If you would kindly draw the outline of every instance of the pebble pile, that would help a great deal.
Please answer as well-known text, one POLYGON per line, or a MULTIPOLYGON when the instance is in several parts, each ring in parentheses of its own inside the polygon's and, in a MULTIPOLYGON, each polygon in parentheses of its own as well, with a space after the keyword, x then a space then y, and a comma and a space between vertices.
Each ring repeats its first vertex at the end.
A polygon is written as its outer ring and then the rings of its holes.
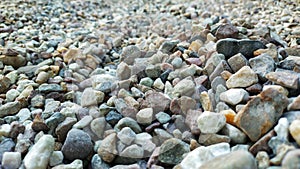
POLYGON ((137 0, 122 1, 112 0, 74 0, 29 0, 1 0, 0 5, 0 168, 9 169, 81 169, 85 168, 94 169, 161 169, 165 168, 184 169, 230 169, 234 168, 253 169, 295 169, 300 167, 300 1, 280 0, 251 1, 241 0, 214 0, 198 1, 176 0, 172 1, 156 0, 147 1, 137 0))

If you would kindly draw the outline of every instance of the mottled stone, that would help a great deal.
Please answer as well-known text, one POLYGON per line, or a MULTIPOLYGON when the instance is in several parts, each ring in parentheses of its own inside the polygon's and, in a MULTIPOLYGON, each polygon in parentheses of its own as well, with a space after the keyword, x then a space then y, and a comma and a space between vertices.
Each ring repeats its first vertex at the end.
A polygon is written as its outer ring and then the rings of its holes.
POLYGON ((2 93, 6 92, 9 88, 11 81, 10 79, 2 75, 0 75, 0 84, 1 88, 0 89, 0 93, 2 93))
POLYGON ((275 72, 271 72, 266 75, 266 78, 271 81, 277 84, 281 85, 285 87, 294 89, 298 89, 299 85, 299 75, 295 72, 288 70, 281 69, 277 68, 275 72))
POLYGON ((83 168, 83 164, 82 160, 77 159, 72 162, 73 163, 68 164, 64 164, 58 165, 52 168, 53 169, 81 169, 83 168))
POLYGON ((261 79, 265 81, 267 80, 266 77, 267 74, 274 71, 275 69, 275 62, 272 57, 266 54, 263 54, 256 57, 250 59, 249 61, 250 65, 253 70, 258 76, 261 79))
POLYGON ((107 164, 102 160, 98 154, 96 154, 92 157, 91 162, 91 168, 94 169, 108 169, 110 168, 108 164, 107 164))
POLYGON ((238 70, 244 66, 248 66, 249 64, 248 60, 240 53, 237 54, 229 58, 227 61, 233 72, 237 72, 238 70))
POLYGON ((270 163, 270 160, 268 154, 264 151, 259 151, 256 156, 257 163, 258 165, 258 169, 261 169, 269 167, 270 163))
POLYGON ((27 62, 26 58, 21 55, 11 56, 4 55, 0 55, 0 61, 4 63, 3 64, 7 65, 11 65, 12 66, 16 69, 20 67, 25 66, 27 62))
POLYGON ((112 162, 117 154, 118 152, 116 148, 117 137, 116 133, 112 133, 104 138, 101 143, 97 151, 99 156, 100 156, 103 161, 108 162, 112 162))
POLYGON ((101 139, 103 138, 103 135, 107 124, 105 118, 103 117, 98 117, 100 118, 93 119, 90 124, 90 127, 94 134, 96 134, 97 137, 101 139))
POLYGON ((105 94, 103 92, 94 90, 95 89, 90 88, 86 88, 83 92, 82 94, 81 101, 81 105, 82 107, 86 107, 94 105, 97 105, 103 101, 104 99, 105 94))
POLYGON ((123 48, 123 50, 121 54, 121 58, 120 56, 121 61, 122 61, 128 64, 128 65, 132 65, 134 63, 135 59, 141 57, 142 54, 140 50, 137 46, 133 45, 129 45, 129 46, 123 48))
POLYGON ((186 115, 185 120, 185 124, 187 124, 191 131, 191 133, 195 134, 197 134, 195 135, 200 134, 200 130, 198 126, 197 120, 202 113, 202 111, 200 110, 189 110, 186 115))
POLYGON ((231 143, 236 144, 243 144, 247 142, 247 136, 241 131, 237 128, 232 125, 228 124, 226 124, 221 130, 220 132, 225 135, 230 137, 231 141, 231 143))
POLYGON ((230 89, 220 94, 220 100, 231 105, 236 105, 244 101, 247 101, 249 97, 249 96, 248 92, 243 89, 230 89))
POLYGON ((207 146, 219 143, 226 142, 224 143, 229 143, 231 140, 229 136, 222 135, 218 134, 210 133, 209 134, 201 133, 198 140, 199 143, 204 145, 207 146))
POLYGON ((131 69, 125 62, 121 62, 120 65, 119 63, 116 71, 116 74, 119 80, 125 80, 130 78, 131 74, 131 69))
POLYGON ((39 91, 43 93, 56 92, 62 92, 63 90, 63 89, 60 85, 56 84, 41 84, 38 89, 39 91))
POLYGON ((187 79, 184 79, 179 82, 174 86, 173 95, 178 97, 181 96, 190 96, 194 94, 195 90, 195 85, 193 81, 189 79, 185 78, 187 79))
POLYGON ((226 119, 224 115, 219 113, 209 112, 205 111, 199 116, 197 120, 198 126, 202 134, 203 133, 216 133, 222 129, 225 125, 226 123, 226 119))
POLYGON ((288 152, 287 153, 283 159, 281 164, 282 166, 282 168, 288 168, 292 169, 295 168, 299 168, 300 160, 300 150, 298 149, 294 150, 292 150, 288 152))
POLYGON ((221 24, 218 28, 215 35, 217 39, 233 38, 238 38, 239 31, 238 30, 238 29, 231 24, 229 23, 223 23, 225 24, 221 24))
POLYGON ((61 164, 63 162, 64 156, 62 152, 60 151, 53 151, 53 152, 50 157, 49 165, 53 167, 54 166, 61 164))
POLYGON ((221 60, 213 71, 209 76, 210 81, 213 81, 216 77, 221 75, 223 73, 221 72, 229 71, 227 72, 232 72, 231 68, 230 67, 226 61, 225 60, 221 60))
POLYGON ((160 162, 168 164, 176 164, 180 163, 183 159, 183 154, 187 153, 191 150, 189 150, 189 145, 186 143, 180 140, 175 138, 172 138, 167 140, 161 145, 158 158, 160 162))
POLYGON ((161 124, 167 123, 170 119, 171 121, 171 119, 170 115, 164 112, 160 112, 156 114, 155 117, 161 124))
POLYGON ((135 133, 139 133, 143 131, 142 130, 141 128, 136 121, 131 118, 127 117, 125 117, 120 120, 118 122, 115 126, 114 129, 118 131, 119 131, 123 128, 126 127, 130 127, 135 133))
POLYGON ((144 154, 144 152, 143 148, 135 144, 131 145, 125 148, 120 154, 120 156, 124 157, 137 158, 135 159, 142 158, 143 158, 144 154))
POLYGON ((290 133, 294 139, 297 143, 299 146, 300 144, 300 120, 296 119, 298 120, 295 120, 290 124, 289 129, 290 133))
POLYGON ((296 96, 298 97, 292 98, 292 102, 288 105, 287 109, 288 111, 295 110, 300 110, 300 96, 296 96))
POLYGON ((272 130, 266 134, 262 137, 254 144, 250 147, 249 152, 255 156, 259 151, 265 151, 269 153, 272 153, 272 151, 270 147, 268 145, 269 140, 273 137, 274 137, 276 133, 274 132, 276 131, 272 130))
POLYGON ((72 127, 77 121, 77 119, 76 118, 66 117, 66 119, 62 122, 59 124, 58 125, 55 130, 55 134, 56 134, 58 138, 58 142, 59 141, 63 142, 65 139, 67 135, 67 134, 72 127))
POLYGON ((18 113, 19 111, 22 107, 21 108, 21 103, 18 101, 13 101, 15 102, 10 102, 5 104, 0 107, 0 118, 10 115, 12 115, 18 113))
POLYGON ((189 153, 185 157, 180 164, 180 167, 183 169, 200 168, 204 162, 205 162, 214 158, 214 157, 213 153, 206 147, 202 146, 195 149, 189 153))
POLYGON ((145 109, 141 109, 136 115, 137 122, 141 124, 151 124, 151 123, 153 120, 153 109, 151 108, 143 108, 145 109))
POLYGON ((200 93, 200 102, 202 106, 204 111, 213 111, 213 104, 209 95, 208 92, 204 91, 200 93))
POLYGON ((153 113, 155 114, 161 111, 164 111, 168 109, 170 105, 171 99, 167 97, 167 96, 162 93, 158 92, 148 92, 150 93, 146 93, 145 98, 147 105, 147 107, 149 107, 153 108, 153 113))
POLYGON ((136 133, 134 133, 134 132, 131 128, 127 127, 123 127, 121 131, 117 133, 117 136, 123 144, 128 145, 129 145, 134 141, 136 137, 136 133))
POLYGON ((231 76, 230 77, 226 82, 226 86, 229 88, 246 87, 250 86, 258 82, 258 78, 255 72, 248 66, 245 66, 231 76))

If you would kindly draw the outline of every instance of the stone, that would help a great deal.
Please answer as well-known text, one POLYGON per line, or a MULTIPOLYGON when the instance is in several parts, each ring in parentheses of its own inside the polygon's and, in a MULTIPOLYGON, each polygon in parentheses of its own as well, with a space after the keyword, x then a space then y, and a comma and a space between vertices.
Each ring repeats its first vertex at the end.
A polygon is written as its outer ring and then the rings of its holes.
POLYGON ((135 144, 134 144, 132 145, 131 145, 125 148, 120 154, 120 156, 125 157, 134 158, 136 159, 143 158, 144 154, 144 152, 143 148, 135 144))
POLYGON ((153 87, 152 86, 154 82, 150 77, 146 77, 141 79, 139 84, 142 85, 149 87, 153 87))
POLYGON ((60 85, 56 84, 41 84, 38 88, 39 91, 43 93, 58 92, 62 92, 63 90, 63 89, 60 85))
POLYGON ((125 128, 122 128, 120 132, 117 133, 117 136, 118 138, 123 144, 128 145, 132 144, 136 137, 136 133, 134 133, 134 132, 131 128, 127 127, 123 127, 125 128))
POLYGON ((18 113, 17 115, 16 113, 16 117, 18 117, 20 123, 22 123, 27 120, 31 119, 31 113, 29 109, 25 108, 21 109, 18 113))
POLYGON ((227 39, 223 39, 219 40, 216 44, 216 48, 217 52, 222 54, 227 58, 229 58, 234 55, 240 53, 246 57, 248 59, 254 57, 253 52, 259 49, 263 49, 267 47, 260 41, 252 40, 245 40, 247 39, 241 40, 237 40, 230 38, 225 38, 227 39))
POLYGON ((179 40, 173 40, 171 41, 167 41, 163 42, 159 49, 161 52, 168 54, 172 53, 172 51, 176 46, 179 42, 179 40))
POLYGON ((145 94, 145 98, 147 107, 149 107, 153 108, 153 113, 155 114, 159 112, 167 110, 170 106, 171 99, 162 93, 160 92, 148 92, 145 94))
POLYGON ((129 45, 129 46, 123 48, 123 50, 121 54, 120 60, 124 62, 129 65, 133 65, 134 62, 136 58, 142 57, 141 56, 142 54, 140 50, 137 46, 133 45, 129 45))
POLYGON ((171 138, 173 138, 173 136, 167 131, 163 129, 159 128, 155 128, 154 131, 155 137, 153 137, 153 141, 156 145, 160 145, 165 141, 171 138))
POLYGON ((0 60, 3 64, 7 65, 11 65, 12 66, 16 69, 20 67, 25 66, 27 62, 25 57, 21 56, 23 55, 10 56, 4 55, 0 55, 0 60))
POLYGON ((192 96, 194 94, 195 90, 195 83, 191 80, 186 78, 180 81, 174 86, 173 93, 172 93, 173 95, 178 97, 181 96, 192 96))
POLYGON ((156 114, 155 117, 161 124, 164 124, 171 120, 171 119, 170 115, 164 112, 160 112, 156 114))
POLYGON ((36 108, 41 108, 45 105, 44 104, 45 99, 43 95, 38 95, 34 96, 31 100, 31 105, 36 108))
POLYGON ((153 86, 155 89, 164 90, 164 84, 161 79, 162 78, 158 78, 154 80, 156 81, 153 82, 153 86))
POLYGON ((0 144, 0 162, 1 162, 3 158, 3 154, 6 152, 8 152, 13 151, 13 150, 16 145, 12 139, 8 138, 4 139, 3 139, 0 144))
POLYGON ((288 96, 289 93, 287 89, 279 85, 264 85, 262 90, 264 90, 262 91, 269 89, 267 88, 272 88, 272 89, 276 90, 286 96, 288 96))
POLYGON ((130 127, 137 135, 137 133, 141 133, 142 131, 141 127, 140 127, 136 121, 129 117, 125 117, 120 120, 118 122, 115 126, 114 128, 116 131, 120 131, 121 129, 125 127, 130 127))
POLYGON ((180 166, 183 169, 200 168, 204 162, 208 161, 214 158, 214 157, 213 153, 206 147, 202 146, 195 149, 186 155, 184 159, 181 161, 180 166))
POLYGON ((0 107, 0 118, 11 115, 13 115, 19 112, 19 111, 22 107, 21 108, 21 103, 18 101, 13 101, 15 102, 10 102, 5 104, 0 107))
POLYGON ((50 74, 47 72, 41 71, 37 76, 35 81, 37 82, 35 83, 41 84, 46 83, 49 78, 50 78, 50 74))
POLYGON ((213 104, 209 95, 208 92, 204 91, 200 93, 200 102, 202 106, 204 111, 213 111, 213 104))
POLYGON ((289 127, 289 131, 292 136, 299 146, 300 144, 300 119, 296 119, 298 120, 295 120, 291 123, 289 127))
POLYGON ((141 109, 136 115, 137 122, 141 124, 151 124, 151 123, 153 120, 153 109, 151 108, 143 108, 145 109, 141 109))
POLYGON ((171 63, 175 69, 176 69, 181 67, 183 62, 181 58, 179 57, 175 57, 172 61, 171 63))
POLYGON ((140 169, 140 165, 136 164, 131 164, 129 165, 116 165, 110 168, 111 169, 140 169))
POLYGON ((288 111, 295 110, 299 110, 300 108, 300 96, 296 96, 298 97, 292 98, 292 102, 290 103, 289 104, 287 108, 288 111))
POLYGON ((236 38, 234 39, 238 38, 239 33, 238 29, 231 24, 229 23, 223 23, 225 24, 221 24, 218 28, 215 34, 215 36, 219 41, 219 39, 232 38, 236 38))
POLYGON ((223 169, 236 168, 240 168, 242 165, 244 169, 257 169, 257 165, 254 157, 249 152, 245 151, 233 151, 233 152, 213 158, 210 160, 201 165, 201 169, 209 169, 214 168, 223 169), (223 162, 226 161, 226 163, 223 162))
POLYGON ((198 126, 197 120, 202 113, 202 111, 200 110, 188 110, 188 111, 185 118, 185 124, 187 124, 187 125, 190 129, 192 134, 198 135, 199 133, 200 135, 200 130, 198 126))
POLYGON ((180 140, 175 138, 171 138, 171 139, 166 140, 161 146, 160 148, 158 160, 163 163, 167 164, 171 164, 175 165, 179 163, 183 160, 183 154, 187 153, 190 151, 189 146, 188 144, 180 140))
POLYGON ((245 66, 231 76, 229 78, 226 82, 226 86, 229 88, 247 87, 252 85, 258 82, 258 78, 255 72, 248 66, 245 66))
POLYGON ((12 102, 13 101, 19 96, 20 92, 18 90, 14 89, 10 89, 10 90, 6 92, 6 98, 7 102, 12 102))
POLYGON ((296 65, 300 65, 300 57, 296 56, 291 56, 291 55, 289 56, 283 60, 279 62, 280 67, 284 69, 291 70, 292 70, 296 67, 298 66, 296 65))
POLYGON ((103 138, 103 135, 107 124, 105 118, 103 117, 98 117, 100 118, 96 118, 91 121, 90 126, 90 127, 94 134, 96 134, 97 137, 101 139, 103 138))
POLYGON ((298 168, 299 166, 300 160, 299 156, 300 158, 300 150, 298 149, 294 150, 292 150, 288 151, 283 159, 281 164, 282 168, 298 168))
POLYGON ((259 169, 268 168, 270 164, 270 160, 268 154, 264 151, 259 151, 256 156, 257 164, 258 162, 258 167, 259 169))
POLYGON ((63 162, 64 156, 62 152, 60 151, 53 151, 53 152, 50 157, 49 165, 52 167, 60 164, 63 162))
POLYGON ((283 111, 287 106, 288 101, 286 96, 273 89, 268 89, 263 91, 257 96, 248 102, 243 108, 235 117, 235 122, 238 127, 244 131, 252 141, 256 141, 270 129, 274 126, 281 115, 282 115, 283 111))
POLYGON ((211 112, 205 111, 199 116, 197 120, 198 126, 202 134, 203 133, 216 133, 222 129, 225 125, 226 123, 226 119, 224 115, 222 114, 211 112))
POLYGON ((228 71, 228 72, 232 72, 231 68, 230 67, 226 61, 225 60, 221 60, 217 65, 215 69, 213 71, 209 76, 210 81, 213 81, 216 77, 220 76, 223 72, 228 71))
POLYGON ((1 88, 0 89, 0 93, 3 93, 7 91, 8 90, 11 83, 11 80, 8 78, 2 75, 0 75, 0 84, 1 88))
POLYGON ((83 164, 82 160, 77 159, 72 162, 73 163, 68 164, 64 164, 58 165, 52 168, 53 169, 81 169, 83 168, 83 164))
POLYGON ((92 152, 93 148, 93 144, 90 136, 85 132, 81 130, 77 129, 73 128, 75 129, 71 129, 68 133, 65 141, 63 145, 61 150, 64 155, 65 159, 72 160, 79 159, 83 159, 85 158, 92 152))
POLYGON ((116 74, 119 80, 125 80, 130 78, 131 74, 131 69, 125 62, 121 62, 120 65, 119 63, 116 71, 116 74))
POLYGON ((51 155, 54 150, 54 146, 55 142, 53 136, 49 135, 43 135, 33 146, 23 159, 23 163, 26 168, 34 169, 43 168, 47 168, 50 158, 51 155), (34 163, 32 162, 35 161, 34 163))
POLYGON ((64 121, 59 124, 58 125, 55 130, 55 134, 56 134, 58 138, 58 142, 59 141, 63 142, 66 138, 67 134, 72 127, 77 121, 77 119, 75 118, 70 117, 66 117, 64 121))
POLYGON ((99 156, 100 156, 102 160, 109 163, 113 161, 118 152, 116 148, 117 139, 117 135, 116 133, 112 133, 104 138, 101 143, 97 151, 99 156))
POLYGON ((86 107, 94 105, 97 105, 103 102, 105 94, 103 92, 94 90, 95 89, 90 88, 86 88, 83 92, 82 94, 81 101, 81 105, 82 107, 86 107))
POLYGON ((220 94, 220 100, 231 105, 236 105, 244 101, 247 101, 249 97, 249 95, 247 91, 243 89, 230 89, 220 94))
POLYGON ((289 88, 294 89, 298 89, 299 87, 299 77, 298 73, 297 73, 293 71, 276 68, 275 72, 271 72, 266 75, 266 78, 271 81, 275 83, 283 86, 289 88))
POLYGON ((229 65, 233 72, 237 72, 238 70, 244 66, 248 66, 249 65, 249 61, 240 53, 237 54, 229 58, 227 61, 229 65))
POLYGON ((78 59, 76 58, 80 57, 81 53, 80 49, 76 48, 72 48, 74 49, 69 49, 63 56, 63 61, 66 63, 68 63, 72 61, 73 60, 78 59))
POLYGON ((115 126, 115 124, 117 124, 119 120, 123 118, 123 116, 114 110, 110 110, 112 111, 109 111, 105 118, 106 122, 108 122, 111 126, 115 126))
POLYGON ((109 169, 110 167, 102 160, 98 154, 96 154, 92 157, 91 162, 91 168, 94 169, 109 169))
POLYGON ((229 136, 222 135, 218 134, 208 133, 210 134, 201 133, 199 137, 198 142, 203 145, 207 146, 219 143, 226 142, 224 143, 229 143, 231 140, 229 136))
POLYGON ((19 152, 4 152, 2 159, 2 167, 6 169, 16 169, 20 167, 22 161, 21 157, 21 153, 19 152))
POLYGON ((145 72, 146 76, 154 79, 159 77, 161 75, 161 71, 160 64, 153 65, 151 64, 147 66, 145 70, 145 72))
POLYGON ((233 144, 243 144, 247 142, 247 136, 241 131, 237 128, 232 125, 228 124, 227 124, 221 129, 220 133, 224 134, 225 135, 230 137, 232 145, 233 144))
POLYGON ((156 147, 156 145, 152 142, 152 138, 154 138, 149 134, 144 132, 142 133, 137 134, 135 138, 134 143, 142 147, 145 151, 145 153, 152 153, 156 147))
POLYGON ((266 77, 267 74, 274 71, 275 69, 275 62, 272 57, 266 54, 261 54, 263 55, 260 55, 250 59, 249 62, 252 69, 258 76, 261 80, 265 81, 267 80, 266 77))

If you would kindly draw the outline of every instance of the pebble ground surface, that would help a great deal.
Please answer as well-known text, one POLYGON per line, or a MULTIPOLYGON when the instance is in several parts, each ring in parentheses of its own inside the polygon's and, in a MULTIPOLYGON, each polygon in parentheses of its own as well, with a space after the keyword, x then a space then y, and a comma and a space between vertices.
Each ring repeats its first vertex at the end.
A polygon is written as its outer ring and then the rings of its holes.
POLYGON ((184 169, 230 169, 235 168, 248 169, 300 169, 300 0, 250 0, 205 0, 201 1, 175 0, 130 0, 126 1, 110 0, 26 0, 1 0, 0 5, 0 168, 9 169, 109 169, 161 169, 165 168, 184 169))

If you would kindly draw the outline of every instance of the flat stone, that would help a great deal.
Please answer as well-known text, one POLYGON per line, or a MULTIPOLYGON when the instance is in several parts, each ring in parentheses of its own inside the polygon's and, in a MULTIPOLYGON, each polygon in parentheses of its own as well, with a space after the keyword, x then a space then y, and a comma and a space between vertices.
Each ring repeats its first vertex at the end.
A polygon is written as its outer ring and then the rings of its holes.
POLYGON ((116 145, 117 139, 117 135, 116 133, 112 133, 104 138, 101 143, 97 151, 99 156, 100 156, 102 160, 109 163, 113 161, 118 152, 116 148, 117 148, 116 145))
POLYGON ((247 136, 241 131, 237 128, 232 125, 228 124, 226 124, 221 130, 220 132, 225 135, 230 137, 231 141, 231 143, 236 144, 243 144, 247 142, 247 136))
POLYGON ((261 79, 265 81, 267 80, 266 77, 267 74, 274 71, 275 69, 275 62, 272 57, 266 54, 262 54, 260 55, 250 59, 249 61, 250 65, 253 70, 258 76, 261 79))
POLYGON ((279 62, 280 67, 284 69, 291 70, 292 70, 298 65, 300 65, 300 57, 298 56, 290 56, 292 55, 289 56, 283 60, 279 62))
POLYGON ((185 120, 185 124, 187 124, 187 125, 190 129, 192 133, 198 135, 196 134, 200 134, 200 130, 198 126, 197 120, 202 113, 202 111, 200 110, 189 110, 186 115, 185 120))
POLYGON ((219 143, 226 142, 224 143, 229 143, 231 140, 229 136, 222 135, 218 134, 210 133, 209 134, 201 133, 198 140, 199 143, 206 146, 213 145, 219 143))
POLYGON ((187 153, 190 151, 189 146, 188 144, 180 140, 175 138, 171 138, 171 139, 166 140, 161 146, 160 148, 158 160, 163 163, 170 164, 176 164, 180 163, 183 159, 183 154, 187 153))
POLYGON ((199 116, 197 120, 198 126, 202 134, 203 133, 216 133, 222 129, 225 125, 226 123, 226 119, 224 115, 222 114, 211 112, 204 111, 200 116, 199 116))
POLYGON ((243 89, 230 89, 220 94, 220 100, 231 105, 236 105, 244 101, 247 101, 249 97, 249 95, 247 91, 243 89))
POLYGON ((195 83, 193 81, 186 78, 187 79, 184 79, 179 82, 174 86, 173 95, 178 97, 181 96, 192 96, 194 94, 195 90, 195 83))
POLYGON ((3 158, 3 154, 6 152, 8 152, 13 151, 13 150, 16 145, 12 139, 8 138, 7 138, 3 140, 2 140, 0 144, 0 162, 1 162, 3 158))
POLYGON ((211 99, 208 93, 209 92, 204 91, 200 93, 200 102, 202 106, 204 111, 213 111, 213 104, 211 99))
POLYGON ((230 67, 226 61, 225 60, 221 60, 213 71, 209 76, 210 81, 213 81, 216 77, 221 75, 223 71, 224 72, 225 71, 232 72, 232 71, 230 67))
POLYGON ((233 152, 223 155, 221 155, 210 160, 201 165, 201 169, 209 169, 213 168, 224 169, 235 168, 239 168, 243 165, 244 169, 257 169, 257 167, 255 159, 249 152, 245 151, 233 151, 233 152), (226 163, 223 162, 226 161, 226 163))
POLYGON ((300 144, 300 120, 296 119, 298 120, 295 120, 290 124, 289 129, 290 133, 294 139, 297 143, 299 146, 300 144))
POLYGON ((73 125, 73 128, 81 129, 85 127, 90 125, 93 119, 93 117, 89 115, 85 115, 87 116, 82 117, 78 122, 73 125))
POLYGON ((123 127, 121 131, 117 133, 117 136, 123 144, 128 145, 132 144, 136 137, 136 133, 134 133, 134 132, 131 128, 127 127, 123 127))
POLYGON ((3 93, 7 91, 10 85, 11 81, 10 79, 2 75, 0 75, 0 84, 1 88, 0 89, 0 93, 3 93))
POLYGON ((125 157, 133 158, 140 159, 138 158, 143 158, 144 154, 144 152, 143 148, 135 144, 131 145, 125 148, 120 154, 120 156, 125 157))
POLYGON ((229 38, 224 39, 220 40, 219 40, 216 45, 216 48, 217 52, 222 54, 227 58, 229 58, 234 55, 240 53, 246 57, 248 59, 253 57, 253 52, 259 49, 263 49, 266 48, 264 44, 260 41, 250 40, 237 40, 229 38))
POLYGON ((96 134, 98 138, 102 139, 103 137, 104 132, 107 124, 105 118, 103 117, 98 117, 100 118, 96 118, 91 121, 90 126, 90 127, 94 134, 96 134))
POLYGON ((231 76, 230 77, 226 82, 226 86, 229 88, 247 87, 252 85, 258 82, 258 78, 255 72, 248 66, 245 66, 231 76))
POLYGON ((269 89, 267 88, 271 88, 275 90, 276 90, 286 96, 288 96, 289 92, 287 89, 279 85, 264 85, 262 89, 263 91, 269 89))
POLYGON ((281 85, 285 87, 294 89, 298 89, 299 85, 299 76, 296 72, 288 70, 281 69, 277 68, 275 72, 271 72, 266 75, 266 78, 271 81, 277 84, 281 85))
POLYGON ((153 138, 150 134, 143 132, 145 133, 140 133, 136 135, 134 142, 136 144, 142 147, 145 151, 145 153, 152 153, 156 147, 156 145, 152 142, 152 138, 153 138))
POLYGON ((53 169, 81 169, 83 168, 83 164, 82 160, 77 159, 72 162, 73 163, 68 164, 64 164, 58 165, 52 168, 53 169))
POLYGON ((240 53, 237 54, 229 58, 227 61, 233 72, 237 72, 238 70, 244 66, 248 66, 249 65, 249 61, 240 53))
POLYGON ((54 150, 54 142, 55 144, 54 138, 50 135, 44 135, 37 141, 26 155, 23 160, 23 163, 26 168, 30 168, 34 169, 41 168, 47 168, 50 158, 51 155, 54 150), (38 162, 33 163, 34 160, 35 162, 38 158, 38 162))
POLYGON ((55 130, 55 134, 56 134, 58 138, 58 142, 59 141, 63 142, 65 139, 67 135, 67 134, 72 127, 77 121, 77 119, 76 118, 66 117, 66 119, 62 122, 59 124, 58 125, 55 130))
POLYGON ((261 138, 254 144, 250 147, 249 152, 255 156, 260 151, 265 151, 269 153, 272 153, 272 149, 269 147, 268 143, 272 137, 274 137, 276 133, 274 132, 276 131, 272 130, 266 134, 261 138))
POLYGON ((62 147, 62 151, 64 155, 65 158, 69 160, 82 159, 86 158, 92 151, 93 149, 93 144, 91 140, 91 137, 85 132, 81 130, 77 129, 72 129, 68 132, 67 137, 62 147))
POLYGON ((20 167, 22 161, 21 157, 21 153, 19 152, 4 152, 2 159, 2 167, 6 169, 16 169, 20 167))
POLYGON ((154 129, 155 137, 153 137, 153 141, 156 145, 160 145, 165 141, 171 138, 173 138, 173 135, 172 135, 167 131, 163 129, 159 128, 156 128, 154 129))
POLYGON ((287 106, 288 101, 286 96, 273 89, 268 89, 263 91, 257 96, 255 97, 246 104, 243 109, 239 112, 235 118, 235 122, 237 126, 245 132, 252 141, 256 141, 277 123, 277 121, 280 117, 282 115, 283 111, 287 106))
POLYGON ((141 109, 136 115, 137 122, 141 124, 151 124, 151 123, 153 120, 153 109, 151 108, 143 108, 145 109, 141 109))
POLYGON ((160 112, 156 114, 155 117, 158 121, 162 124, 166 123, 171 120, 171 119, 170 115, 164 112, 160 112))

